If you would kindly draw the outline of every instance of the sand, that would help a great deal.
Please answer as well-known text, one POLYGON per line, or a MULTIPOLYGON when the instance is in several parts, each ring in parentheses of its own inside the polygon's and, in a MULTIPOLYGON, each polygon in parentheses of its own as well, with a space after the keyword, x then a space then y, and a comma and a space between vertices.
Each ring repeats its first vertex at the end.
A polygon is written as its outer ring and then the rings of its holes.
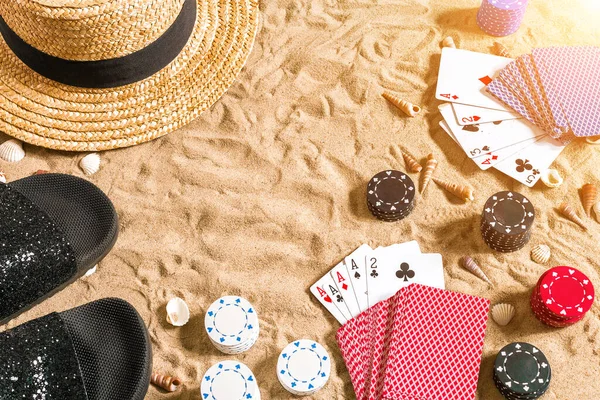
MULTIPOLYGON (((568 200, 582 214, 577 188, 600 177, 600 147, 577 142, 569 146, 554 165, 567 180, 559 189, 546 189, 541 183, 531 190, 494 170, 480 171, 437 125, 440 119, 434 94, 442 39, 451 34, 459 47, 488 53, 495 39, 482 33, 475 24, 477 1, 367 1, 279 0, 261 2, 262 27, 246 69, 228 93, 197 121, 164 138, 140 146, 102 153, 102 170, 89 179, 111 196, 120 217, 120 237, 113 250, 101 263, 96 274, 81 280, 10 323, 8 328, 54 311, 62 311, 101 297, 120 296, 135 305, 150 329, 156 370, 179 376, 185 383, 184 391, 170 395, 150 387, 147 399, 199 399, 199 383, 207 367, 220 360, 234 358, 248 364, 257 376, 263 399, 292 399, 276 380, 275 365, 280 350, 293 339, 310 338, 321 342, 333 356, 333 373, 327 386, 314 399, 354 399, 351 383, 333 336, 339 325, 310 294, 307 288, 362 242, 375 246, 416 239, 424 252, 439 252, 444 256, 447 289, 488 297, 493 303, 511 301, 518 309, 513 323, 502 328, 490 321, 487 330, 477 399, 501 400, 492 382, 492 363, 498 349, 516 340, 534 343, 546 353, 553 367, 553 380, 545 399, 600 399, 600 308, 598 300, 584 321, 565 329, 550 329, 534 319, 527 302, 529 292, 546 267, 533 263, 528 256, 533 244, 547 243, 553 251, 552 265, 569 264, 584 271, 600 290, 599 245, 600 224, 591 221, 588 234, 556 214, 554 207, 568 200), (447 180, 467 182, 476 189, 476 201, 465 205, 431 185, 409 218, 399 223, 377 222, 366 209, 364 191, 367 180, 379 170, 405 167, 398 151, 401 147, 422 158, 432 151, 441 163, 436 175, 447 180), (484 245, 476 229, 484 200, 499 190, 517 190, 532 199, 538 215, 531 243, 522 251, 502 256, 484 245), (213 300, 226 294, 243 295, 257 306, 261 323, 261 338, 249 352, 234 357, 223 355, 213 348, 203 330, 204 311, 213 300), (193 316, 186 327, 174 328, 165 323, 165 303, 175 295, 189 303, 193 316), (392 90, 425 109, 418 118, 406 118, 379 96, 383 88, 392 90), (496 285, 491 289, 457 264, 464 254, 476 258, 496 285)), ((500 40, 516 55, 548 45, 591 45, 600 43, 599 8, 593 1, 532 0, 522 27, 516 34, 500 40)), ((27 157, 18 164, 0 163, 9 180, 19 179, 40 169, 82 175, 77 166, 81 155, 26 147, 27 157)))

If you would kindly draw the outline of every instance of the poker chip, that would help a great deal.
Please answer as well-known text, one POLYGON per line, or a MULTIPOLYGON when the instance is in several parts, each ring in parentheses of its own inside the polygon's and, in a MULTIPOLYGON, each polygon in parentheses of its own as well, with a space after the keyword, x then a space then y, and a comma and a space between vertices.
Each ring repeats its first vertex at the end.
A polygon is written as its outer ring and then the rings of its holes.
POLYGON ((551 367, 546 357, 542 351, 532 344, 521 342, 516 342, 508 345, 501 349, 495 360, 493 374, 493 379, 497 388, 506 399, 536 399, 543 395, 549 387, 551 379, 551 367))
POLYGON ((567 266, 559 266, 546 271, 540 278, 530 297, 530 304, 535 316, 542 322, 552 327, 565 327, 582 320, 593 304, 595 296, 594 286, 587 276, 577 269, 567 266))
POLYGON ((201 398, 207 400, 246 400, 251 399, 260 400, 260 392, 255 378, 251 370, 245 365, 237 361, 226 360, 218 363, 210 367, 206 372, 202 380, 200 391, 201 391, 201 398))
POLYGON ((259 335, 259 323, 257 314, 254 308, 246 299, 235 296, 224 296, 211 304, 206 313, 205 318, 205 328, 212 343, 217 349, 226 354, 238 354, 248 350, 257 342, 259 335))
POLYGON ((517 31, 521 25, 527 6, 527 0, 483 0, 482 4, 477 15, 477 22, 480 28, 485 32, 494 36, 507 36, 517 31))
POLYGON ((311 340, 301 339, 288 344, 283 350, 278 358, 277 369, 277 374, 280 382, 285 389, 294 395, 304 396, 312 394, 324 387, 329 378, 331 366, 330 361, 330 357, 326 350, 319 344, 311 340))
POLYGON ((406 173, 395 170, 387 170, 380 172, 371 178, 367 186, 367 205, 370 212, 378 219, 389 222, 398 221, 405 218, 412 212, 414 208, 415 186, 412 180, 406 173))
POLYGON ((508 191, 504 191, 495 194, 486 201, 482 215, 480 228, 483 239, 488 246, 493 249, 500 252, 513 252, 521 249, 529 242, 531 235, 531 229, 535 219, 535 211, 533 206, 529 200, 520 193, 508 191))

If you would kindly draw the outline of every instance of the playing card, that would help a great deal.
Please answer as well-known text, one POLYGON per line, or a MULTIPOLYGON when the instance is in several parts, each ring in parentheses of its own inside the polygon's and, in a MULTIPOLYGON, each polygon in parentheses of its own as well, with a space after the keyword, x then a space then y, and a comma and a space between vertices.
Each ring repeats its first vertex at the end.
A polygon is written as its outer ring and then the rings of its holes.
POLYGON ((492 122, 508 120, 521 118, 522 116, 515 112, 510 112, 485 108, 457 103, 452 103, 452 107, 458 124, 462 126, 467 125, 480 124, 492 122))
POLYGON ((339 328, 336 334, 336 339, 350 376, 357 399, 362 399, 365 391, 365 382, 367 363, 366 355, 369 350, 369 344, 366 338, 370 330, 371 314, 372 309, 367 309, 356 317, 351 319, 339 328))
POLYGON ((494 75, 513 60, 489 54, 478 53, 465 50, 446 47, 442 49, 442 53, 436 90, 436 98, 445 101, 510 112, 513 111, 485 90, 487 84, 491 82, 494 75))
POLYGON ((311 286, 310 291, 334 317, 341 324, 343 324, 350 319, 349 313, 344 303, 343 295, 339 292, 333 279, 330 274, 325 274, 321 279, 311 286))
POLYGON ((561 142, 549 136, 544 137, 518 152, 496 164, 494 168, 513 178, 529 187, 533 187, 541 177, 542 173, 547 170, 554 161, 560 154, 565 147, 561 142))
POLYGON ((390 297, 402 288, 414 283, 441 288, 445 288, 443 263, 441 254, 405 254, 394 257, 381 257, 378 261, 378 267, 375 271, 379 274, 376 278, 369 280, 369 301, 377 302, 390 297))
POLYGON ((478 379, 489 308, 489 300, 468 295, 420 285, 411 285, 407 290, 404 312, 392 331, 383 390, 383 399, 413 398, 426 399, 474 399, 478 379))
POLYGON ((366 310, 369 306, 367 293, 366 268, 366 256, 373 250, 368 244, 363 244, 345 258, 344 263, 347 269, 348 275, 350 277, 352 286, 360 311, 366 310))
MULTIPOLYGON (((537 138, 532 138, 523 142, 492 152, 487 152, 473 158, 472 161, 476 163, 477 166, 483 170, 486 170, 492 167, 506 158, 525 148, 539 139, 537 138)), ((456 138, 452 133, 448 125, 444 119, 439 124, 446 133, 460 146, 456 138)))
POLYGON ((380 273, 380 267, 392 265, 405 254, 420 254, 420 247, 416 241, 411 241, 402 244, 398 244, 387 247, 380 247, 370 252, 367 256, 367 292, 369 305, 372 305, 393 295, 396 291, 384 293, 378 293, 379 281, 381 280, 380 273))
POLYGON ((499 150, 510 146, 539 136, 543 136, 545 133, 538 128, 521 119, 501 121, 497 123, 491 123, 463 126, 459 126, 456 121, 450 104, 444 103, 438 107, 449 128, 469 158, 473 158, 483 154, 499 150))
POLYGON ((351 280, 348 271, 344 262, 342 261, 335 266, 330 272, 331 276, 335 283, 337 288, 342 294, 345 300, 345 304, 351 317, 359 315, 361 311, 355 295, 351 280))

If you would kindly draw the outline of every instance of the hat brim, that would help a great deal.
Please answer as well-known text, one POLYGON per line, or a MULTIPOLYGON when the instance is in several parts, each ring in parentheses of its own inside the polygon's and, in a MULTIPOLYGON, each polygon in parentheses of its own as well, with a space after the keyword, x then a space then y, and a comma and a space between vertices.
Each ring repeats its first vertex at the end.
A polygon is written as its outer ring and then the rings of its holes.
POLYGON ((156 74, 142 81, 125 86, 108 89, 86 89, 61 84, 37 74, 19 60, 1 38, 0 43, 0 131, 28 143, 54 149, 74 151, 98 151, 130 146, 149 141, 167 134, 191 121, 217 101, 233 83, 243 67, 252 49, 258 26, 258 5, 256 0, 199 0, 195 28, 187 44, 177 58, 156 74))

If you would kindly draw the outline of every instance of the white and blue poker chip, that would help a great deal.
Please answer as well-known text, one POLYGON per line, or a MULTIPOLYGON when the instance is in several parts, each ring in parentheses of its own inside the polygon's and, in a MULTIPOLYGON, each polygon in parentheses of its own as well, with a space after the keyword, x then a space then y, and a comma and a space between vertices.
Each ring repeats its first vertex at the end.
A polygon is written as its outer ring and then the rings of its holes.
POLYGON ((331 365, 329 353, 319 344, 311 340, 303 339, 292 342, 286 346, 281 353, 278 359, 277 368, 277 374, 280 382, 285 389, 294 394, 301 395, 307 395, 315 392, 325 386, 330 376, 331 365))
POLYGON ((260 393, 256 379, 251 370, 243 363, 236 361, 227 360, 218 363, 209 368, 206 372, 202 380, 200 391, 202 400, 260 400, 260 393))
POLYGON ((206 312, 205 319, 205 327, 209 337, 216 348, 225 353, 230 354, 236 354, 248 350, 257 341, 259 334, 259 321, 256 311, 250 302, 243 298, 238 296, 224 296, 213 303, 206 312))

